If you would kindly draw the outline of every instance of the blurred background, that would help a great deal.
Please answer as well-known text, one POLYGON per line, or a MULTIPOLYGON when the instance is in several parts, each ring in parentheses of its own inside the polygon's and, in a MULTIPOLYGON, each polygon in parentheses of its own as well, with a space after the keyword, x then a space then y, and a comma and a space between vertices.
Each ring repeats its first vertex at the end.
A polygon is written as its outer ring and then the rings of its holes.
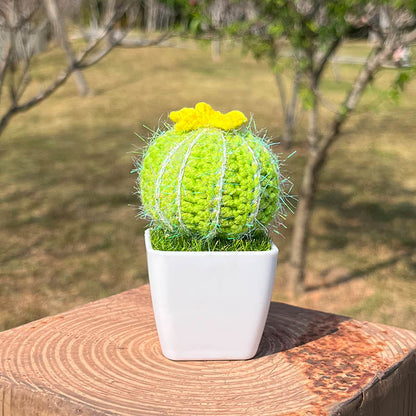
POLYGON ((280 250, 274 300, 416 330, 416 116, 415 45, 416 11, 412 2, 396 1, 394 8, 382 2, 348 1, 298 1, 102 0, 0 0, 0 331, 147 283, 147 273, 143 237, 144 221, 137 218, 137 204, 131 151, 142 149, 151 132, 167 122, 169 112, 204 101, 223 112, 237 109, 254 118, 258 129, 268 133, 283 163, 283 173, 293 184, 291 205, 300 205, 273 237, 280 250))

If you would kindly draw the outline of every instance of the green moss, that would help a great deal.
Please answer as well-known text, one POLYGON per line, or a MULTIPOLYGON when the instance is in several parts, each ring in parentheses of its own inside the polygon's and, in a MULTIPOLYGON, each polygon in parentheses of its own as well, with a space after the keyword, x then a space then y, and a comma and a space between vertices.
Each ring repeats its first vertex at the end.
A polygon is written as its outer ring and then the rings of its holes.
POLYGON ((232 239, 217 236, 210 239, 202 239, 197 236, 180 235, 174 234, 165 229, 159 227, 150 229, 151 241, 153 249, 163 251, 267 251, 271 249, 271 240, 267 233, 261 231, 236 239, 232 239))

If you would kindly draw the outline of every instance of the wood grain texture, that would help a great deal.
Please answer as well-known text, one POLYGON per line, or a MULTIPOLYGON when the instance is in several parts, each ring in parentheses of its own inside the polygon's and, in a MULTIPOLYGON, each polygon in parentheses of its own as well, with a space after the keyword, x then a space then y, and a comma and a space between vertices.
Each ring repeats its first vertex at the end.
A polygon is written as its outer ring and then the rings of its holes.
POLYGON ((411 397, 414 386, 416 334, 411 331, 370 323, 278 303, 272 303, 263 338, 256 357, 248 361, 174 362, 162 357, 155 327, 148 285, 55 316, 46 318, 0 334, 0 416, 101 415, 260 415, 264 416, 379 415, 376 404, 386 400, 399 400, 402 410, 393 416, 411 416, 416 402, 411 397))

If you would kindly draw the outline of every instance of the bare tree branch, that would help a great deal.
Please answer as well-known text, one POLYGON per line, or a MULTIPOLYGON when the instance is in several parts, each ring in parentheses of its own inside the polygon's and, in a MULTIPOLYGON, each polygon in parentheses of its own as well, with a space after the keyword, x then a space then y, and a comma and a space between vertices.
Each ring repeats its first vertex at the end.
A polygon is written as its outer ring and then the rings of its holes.
POLYGON ((9 98, 13 106, 15 106, 17 102, 17 94, 15 86, 15 66, 10 72, 9 76, 8 89, 9 94, 9 98))
POLYGON ((87 61, 84 61, 84 58, 80 59, 75 62, 76 68, 83 69, 87 68, 97 63, 110 53, 113 48, 118 45, 121 40, 127 35, 127 32, 123 32, 118 38, 112 38, 107 45, 107 46, 98 52, 91 58, 87 61))
MULTIPOLYGON (((124 1, 119 7, 112 8, 113 14, 107 15, 105 25, 96 37, 90 40, 82 52, 75 56, 70 49, 70 54, 67 53, 68 60, 68 64, 64 71, 55 78, 46 88, 27 100, 21 103, 19 102, 30 80, 30 66, 32 55, 26 50, 24 50, 24 65, 21 70, 19 79, 16 81, 15 76, 17 72, 17 67, 10 68, 10 57, 13 52, 13 32, 11 35, 9 48, 4 50, 3 56, 0 65, 0 69, 3 68, 0 74, 1 87, 7 70, 9 70, 11 76, 9 80, 10 103, 9 107, 0 119, 0 135, 10 120, 15 114, 26 111, 44 100, 54 93, 58 88, 64 84, 71 75, 76 71, 94 65, 106 56, 115 46, 132 47, 144 47, 158 44, 171 36, 170 32, 164 34, 153 40, 135 41, 124 42, 125 37, 136 22, 138 8, 128 9, 135 5, 134 0, 124 1), (115 25, 130 9, 131 13, 128 14, 128 26, 122 31, 113 32, 115 25), (106 38, 109 42, 103 42, 106 38), (117 32, 117 36, 113 35, 117 32)), ((12 31, 14 26, 10 25, 8 29, 12 31)), ((18 31, 19 27, 14 30, 18 31)))
POLYGON ((11 109, 13 113, 22 112, 27 110, 42 101, 48 97, 60 86, 67 80, 72 73, 73 69, 74 68, 70 67, 58 76, 53 83, 51 83, 48 87, 32 98, 28 100, 24 103, 18 105, 11 109))
POLYGON ((402 36, 401 40, 403 44, 408 45, 416 41, 416 28, 410 32, 402 36))
MULTIPOLYGON (((49 18, 53 26, 56 36, 58 40, 65 52, 69 65, 74 65, 75 61, 75 56, 68 38, 64 22, 61 16, 59 9, 55 0, 43 0, 43 2, 49 18)), ((83 96, 86 96, 89 92, 89 88, 87 83, 81 71, 77 69, 74 69, 73 73, 79 93, 83 96)))
MULTIPOLYGON (((123 15, 132 1, 126 2, 125 7, 120 7, 108 23, 100 35, 90 42, 77 58, 68 64, 67 68, 51 82, 49 86, 33 97, 22 103, 18 102, 27 86, 30 61, 30 56, 26 56, 26 61, 19 81, 17 85, 15 80, 16 64, 12 63, 12 68, 10 65, 10 55, 13 51, 14 32, 19 29, 12 24, 9 26, 10 30, 10 49, 7 53, 7 60, 2 60, 2 65, 4 65, 4 69, 1 73, 2 80, 4 80, 6 70, 9 69, 10 73, 9 86, 10 103, 9 107, 0 119, 0 136, 13 115, 27 110, 46 99, 62 85, 63 85, 74 71, 81 68, 83 62, 89 54, 93 52, 114 27, 116 23, 123 15)), ((100 59, 106 55, 115 45, 112 45, 105 50, 106 53, 101 55, 100 59)), ((98 62, 98 57, 94 62, 98 62)))
POLYGON ((286 111, 287 106, 286 89, 284 83, 282 79, 282 75, 278 72, 276 73, 275 74, 275 79, 277 84, 280 97, 281 104, 283 112, 284 114, 286 111))
POLYGON ((30 58, 26 59, 25 58, 24 66, 22 70, 19 78, 16 85, 16 97, 17 103, 24 93, 30 81, 30 58))
POLYGON ((329 59, 332 55, 338 48, 343 39, 341 37, 337 37, 339 38, 334 39, 332 43, 327 48, 324 53, 320 54, 321 55, 316 58, 316 64, 314 70, 314 76, 318 79, 320 78, 325 67, 329 61, 329 59))
MULTIPOLYGON (((78 59, 68 66, 64 72, 57 76, 55 80, 45 89, 27 101, 23 103, 18 105, 14 105, 10 110, 13 114, 25 111, 47 98, 59 87, 64 84, 69 77, 73 72, 76 69, 82 68, 81 63, 89 53, 95 49, 102 39, 102 37, 100 37, 90 44, 88 48, 83 51, 78 58, 78 59)), ((1 128, 0 131, 1 134, 1 128)))
MULTIPOLYGON (((111 31, 107 31, 104 35, 102 39, 107 39, 107 46, 100 51, 96 53, 96 55, 89 59, 88 62, 83 62, 84 58, 78 60, 78 68, 86 68, 93 65, 97 63, 107 55, 112 49, 120 44, 132 28, 134 23, 134 19, 131 19, 127 28, 116 37, 111 31)), ((111 23, 111 19, 109 25, 114 26, 114 23, 111 23)), ((120 17, 124 14, 123 12, 120 17)))
POLYGON ((9 63, 10 58, 12 49, 11 41, 10 37, 9 37, 5 46, 3 50, 3 53, 0 59, 0 101, 1 103, 2 91, 2 90, 6 73, 6 69, 9 63))
POLYGON ((110 33, 113 29, 118 20, 124 15, 134 1, 131 0, 125 3, 124 7, 120 7, 115 11, 114 15, 109 17, 109 19, 101 30, 98 36, 91 38, 87 46, 78 58, 76 62, 80 63, 99 45, 101 41, 108 37, 110 33))

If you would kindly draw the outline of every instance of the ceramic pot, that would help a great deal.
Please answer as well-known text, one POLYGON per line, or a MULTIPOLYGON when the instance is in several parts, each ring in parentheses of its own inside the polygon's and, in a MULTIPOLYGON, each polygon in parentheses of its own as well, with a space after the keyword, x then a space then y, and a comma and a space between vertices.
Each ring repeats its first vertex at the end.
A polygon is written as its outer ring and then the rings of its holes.
POLYGON ((179 252, 154 250, 151 245, 149 229, 145 231, 145 239, 151 295, 158 334, 163 354, 168 358, 174 360, 242 360, 251 358, 256 354, 264 328, 269 308, 274 281, 278 250, 275 245, 268 251, 232 252, 179 252))

